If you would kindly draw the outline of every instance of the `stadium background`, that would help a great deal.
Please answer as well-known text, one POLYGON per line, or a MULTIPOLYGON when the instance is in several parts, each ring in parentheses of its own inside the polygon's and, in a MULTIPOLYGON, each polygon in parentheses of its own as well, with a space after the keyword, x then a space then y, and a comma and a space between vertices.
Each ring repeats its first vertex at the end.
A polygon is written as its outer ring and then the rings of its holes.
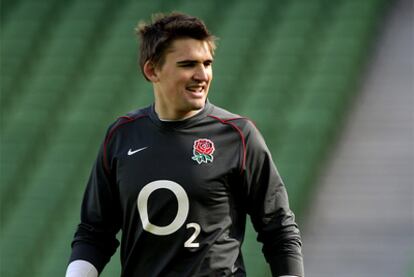
MULTIPOLYGON (((139 20, 148 20, 153 12, 181 11, 200 17, 219 38, 214 67, 214 79, 209 98, 213 103, 249 117, 254 121, 265 137, 289 191, 291 205, 301 223, 312 200, 317 178, 324 167, 327 155, 332 149, 354 97, 358 93, 366 65, 369 60, 384 19, 395 2, 383 0, 314 0, 310 1, 298 0, 233 0, 227 1, 209 0, 140 1, 134 0, 2 0, 1 5, 1 127, 1 187, 1 276, 63 276, 66 267, 71 239, 79 217, 80 204, 86 180, 107 126, 119 115, 152 102, 152 86, 141 77, 137 64, 137 41, 133 30, 139 20)), ((270 276, 250 224, 243 249, 249 276, 270 276)), ((115 255, 101 276, 119 276, 119 258, 115 255)))

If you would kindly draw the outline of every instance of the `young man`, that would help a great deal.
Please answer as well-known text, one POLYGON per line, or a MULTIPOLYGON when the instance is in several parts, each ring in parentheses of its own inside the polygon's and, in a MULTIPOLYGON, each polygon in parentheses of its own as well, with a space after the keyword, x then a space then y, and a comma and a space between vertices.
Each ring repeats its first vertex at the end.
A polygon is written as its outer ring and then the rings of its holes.
POLYGON ((114 253, 119 244, 116 238, 117 231, 122 230, 121 250, 122 276, 245 276, 241 247, 245 230, 246 214, 250 215, 258 236, 258 240, 263 243, 263 252, 274 276, 303 276, 303 270, 300 234, 289 206, 285 188, 272 161, 271 156, 262 137, 250 121, 213 105, 206 99, 212 79, 212 64, 215 45, 214 39, 200 19, 178 13, 160 15, 149 24, 139 27, 141 41, 140 65, 145 78, 153 84, 155 104, 138 110, 120 118, 110 126, 100 150, 89 180, 82 205, 81 220, 72 244, 72 253, 66 276, 97 276, 114 253))

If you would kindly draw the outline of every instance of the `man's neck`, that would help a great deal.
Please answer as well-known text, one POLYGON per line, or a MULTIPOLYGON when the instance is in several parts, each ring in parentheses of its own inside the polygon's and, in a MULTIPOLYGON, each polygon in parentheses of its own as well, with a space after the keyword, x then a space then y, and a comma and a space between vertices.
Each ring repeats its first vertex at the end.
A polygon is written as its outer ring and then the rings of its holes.
POLYGON ((155 111, 161 121, 181 121, 192 117, 196 115, 202 111, 203 109, 203 108, 196 110, 194 110, 183 115, 168 116, 168 115, 159 113, 156 106, 155 107, 155 111))

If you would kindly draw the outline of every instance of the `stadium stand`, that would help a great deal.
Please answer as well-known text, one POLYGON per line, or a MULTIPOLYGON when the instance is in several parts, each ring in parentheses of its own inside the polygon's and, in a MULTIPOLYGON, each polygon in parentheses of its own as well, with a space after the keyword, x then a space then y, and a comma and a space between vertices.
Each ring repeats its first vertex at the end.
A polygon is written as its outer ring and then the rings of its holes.
MULTIPOLYGON (((212 102, 249 117, 255 122, 264 135, 287 185, 291 198, 291 203, 299 218, 306 206, 308 192, 312 191, 312 180, 316 174, 349 102, 356 90, 361 70, 367 57, 379 22, 386 7, 386 0, 284 1, 263 0, 259 2, 247 0, 237 1, 153 1, 47 0, 37 1, 22 0, 1 2, 1 120, 0 192, 1 208, 1 257, 0 276, 62 276, 66 267, 71 239, 78 220, 81 196, 98 147, 109 124, 118 116, 152 101, 151 86, 140 75, 137 63, 134 27, 139 20, 148 18, 154 12, 176 10, 202 17, 219 38, 214 67, 215 78, 211 91, 212 102)), ((250 225, 244 247, 248 273, 252 276, 270 276, 250 225)), ((119 272, 118 258, 114 257, 101 276, 116 276, 119 272)))

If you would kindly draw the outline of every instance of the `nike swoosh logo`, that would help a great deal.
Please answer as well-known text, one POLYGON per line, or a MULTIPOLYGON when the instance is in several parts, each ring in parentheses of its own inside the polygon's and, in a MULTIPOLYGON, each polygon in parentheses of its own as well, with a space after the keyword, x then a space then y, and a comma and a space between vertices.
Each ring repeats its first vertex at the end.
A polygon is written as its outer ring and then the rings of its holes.
POLYGON ((133 155, 139 152, 148 148, 149 147, 144 147, 133 151, 132 149, 129 149, 128 154, 127 152, 128 156, 133 155))

